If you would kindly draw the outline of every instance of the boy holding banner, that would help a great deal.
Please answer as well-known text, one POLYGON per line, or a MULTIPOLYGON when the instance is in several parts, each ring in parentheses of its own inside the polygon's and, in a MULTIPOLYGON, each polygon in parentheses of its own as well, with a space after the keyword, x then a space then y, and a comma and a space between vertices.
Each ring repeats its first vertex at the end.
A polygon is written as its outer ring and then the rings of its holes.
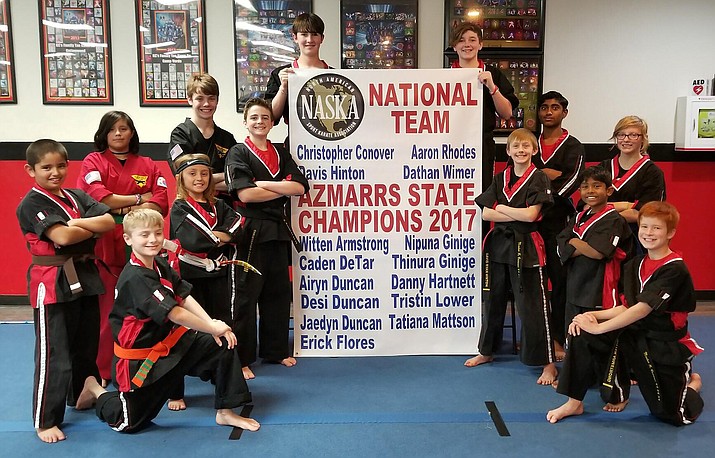
POLYGON ((520 358, 523 363, 530 366, 543 366, 543 372, 536 382, 542 385, 549 385, 555 381, 557 374, 552 338, 549 322, 549 306, 544 272, 545 252, 543 240, 537 231, 536 225, 542 214, 542 208, 551 205, 553 201, 549 180, 545 174, 533 165, 532 157, 538 150, 537 139, 528 129, 520 128, 511 133, 507 140, 507 153, 513 162, 501 173, 496 175, 488 189, 474 200, 483 210, 483 219, 494 223, 492 230, 484 238, 484 305, 478 355, 465 361, 465 366, 472 367, 494 361, 493 354, 500 344, 504 319, 506 311, 507 294, 510 284, 522 325, 520 358))

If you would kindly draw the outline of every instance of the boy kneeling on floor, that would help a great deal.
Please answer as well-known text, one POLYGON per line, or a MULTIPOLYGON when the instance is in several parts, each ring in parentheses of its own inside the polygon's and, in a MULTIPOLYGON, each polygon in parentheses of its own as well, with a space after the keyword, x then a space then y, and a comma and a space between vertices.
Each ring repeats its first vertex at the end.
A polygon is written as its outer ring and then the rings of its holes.
POLYGON ((605 377, 601 386, 601 398, 609 405, 619 405, 621 410, 628 403, 632 372, 651 413, 661 420, 676 425, 691 424, 703 410, 703 401, 699 392, 702 386, 701 377, 692 371, 692 359, 703 350, 689 335, 687 323, 688 313, 695 310, 696 304, 693 283, 689 272, 681 256, 670 249, 669 244, 675 233, 679 218, 676 208, 667 202, 653 201, 643 206, 638 215, 638 238, 648 253, 636 257, 624 265, 623 274, 625 303, 614 308, 588 312, 577 315, 569 326, 569 346, 557 390, 569 398, 563 405, 547 413, 547 420, 552 423, 584 412, 583 400, 588 389, 598 377, 605 377), (598 367, 610 368, 605 375, 593 370, 598 367))
POLYGON ((237 339, 226 322, 212 319, 189 294, 191 285, 180 279, 163 258, 157 256, 162 248, 164 239, 162 215, 154 210, 138 209, 125 216, 123 224, 125 242, 132 248, 131 258, 119 277, 114 307, 109 317, 115 341, 115 376, 119 392, 106 392, 92 376, 85 380, 85 389, 97 398, 96 412, 98 417, 119 432, 134 432, 148 425, 159 413, 174 388, 188 375, 215 381, 216 424, 237 427, 252 431, 258 430, 260 426, 256 420, 239 416, 231 410, 251 402, 251 396, 243 376, 236 348, 237 339))

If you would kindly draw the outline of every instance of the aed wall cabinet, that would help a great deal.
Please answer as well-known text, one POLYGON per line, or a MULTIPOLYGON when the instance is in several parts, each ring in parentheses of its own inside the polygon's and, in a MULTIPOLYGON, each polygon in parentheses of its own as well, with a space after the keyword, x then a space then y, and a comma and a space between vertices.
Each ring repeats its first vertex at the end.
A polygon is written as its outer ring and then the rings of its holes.
POLYGON ((715 151, 715 96, 689 96, 687 97, 679 97, 677 101, 675 123, 675 151, 715 151))

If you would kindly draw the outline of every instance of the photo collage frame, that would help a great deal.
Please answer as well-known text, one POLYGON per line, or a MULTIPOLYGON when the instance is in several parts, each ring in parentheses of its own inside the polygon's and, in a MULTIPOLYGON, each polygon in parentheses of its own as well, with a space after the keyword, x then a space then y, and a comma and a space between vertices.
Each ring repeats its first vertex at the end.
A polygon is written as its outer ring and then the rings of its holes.
POLYGON ((111 50, 110 37, 108 0, 39 0, 42 73, 43 77, 43 104, 112 104, 112 73, 110 55, 111 50))
POLYGON ((274 68, 294 61, 298 56, 298 49, 292 37, 292 24, 297 16, 306 12, 312 12, 312 2, 308 0, 287 0, 283 1, 266 1, 258 2, 238 1, 234 2, 234 39, 236 62, 236 77, 237 111, 242 112, 246 101, 253 97, 262 97, 265 93, 271 72, 274 68))
POLYGON ((182 106, 187 104, 186 83, 192 74, 206 72, 207 67, 204 16, 205 9, 203 0, 166 4, 151 0, 137 0, 136 4, 140 94, 140 106, 182 106))
POLYGON ((9 2, 0 0, 0 103, 17 103, 15 88, 14 64, 12 40, 12 33, 9 2))
POLYGON ((378 3, 374 3, 357 0, 341 0, 341 35, 342 69, 417 69, 417 22, 418 4, 417 0, 406 0, 378 3))

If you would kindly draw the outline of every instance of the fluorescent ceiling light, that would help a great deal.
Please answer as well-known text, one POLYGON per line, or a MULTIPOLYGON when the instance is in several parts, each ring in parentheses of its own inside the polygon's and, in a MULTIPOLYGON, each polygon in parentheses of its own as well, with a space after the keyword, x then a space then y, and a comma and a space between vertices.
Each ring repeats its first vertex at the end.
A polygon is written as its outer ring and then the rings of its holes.
POLYGON ((254 41, 250 40, 253 45, 260 46, 272 47, 288 51, 289 52, 295 52, 295 48, 291 47, 285 45, 273 43, 268 41, 264 41, 258 40, 259 41, 254 41))
POLYGON ((243 30, 254 31, 271 34, 280 35, 284 34, 281 31, 264 27, 259 26, 245 21, 236 21, 235 25, 237 29, 243 30))
POLYGON ((255 8, 252 4, 250 0, 235 0, 235 4, 239 6, 243 7, 252 11, 257 12, 255 8))
POLYGON ((93 30, 93 28, 86 24, 69 24, 61 23, 50 21, 43 19, 42 21, 43 25, 59 29, 72 30, 93 30))
POLYGON ((44 57, 48 58, 59 57, 73 56, 75 55, 69 52, 59 52, 57 53, 49 53, 44 55, 44 57))
POLYGON ((168 41, 166 42, 157 43, 153 44, 148 44, 142 46, 146 49, 150 49, 173 46, 176 43, 172 41, 168 41))
POLYGON ((83 47, 101 47, 105 48, 109 46, 108 45, 107 43, 102 43, 84 42, 80 42, 79 44, 83 47))
POLYGON ((156 0, 159 4, 171 6, 169 5, 177 5, 186 4, 197 0, 156 0))

